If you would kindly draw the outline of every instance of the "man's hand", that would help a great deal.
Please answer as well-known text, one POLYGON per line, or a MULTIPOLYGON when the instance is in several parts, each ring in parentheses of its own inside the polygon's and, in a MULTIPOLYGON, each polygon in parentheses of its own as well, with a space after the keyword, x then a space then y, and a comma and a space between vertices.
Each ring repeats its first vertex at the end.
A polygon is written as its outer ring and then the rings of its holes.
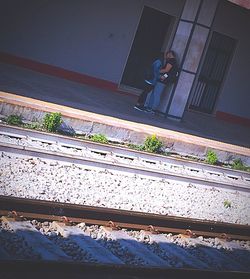
POLYGON ((168 77, 168 74, 166 73, 163 75, 161 75, 160 80, 163 81, 168 77))

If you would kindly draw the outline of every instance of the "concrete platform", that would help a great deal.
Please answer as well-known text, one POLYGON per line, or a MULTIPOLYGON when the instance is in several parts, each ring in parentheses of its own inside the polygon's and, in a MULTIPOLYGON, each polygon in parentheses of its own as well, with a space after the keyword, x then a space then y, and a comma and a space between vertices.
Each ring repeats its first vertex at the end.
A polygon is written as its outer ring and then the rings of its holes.
POLYGON ((116 93, 54 77, 39 73, 16 66, 0 63, 0 99, 1 103, 0 110, 0 114, 5 115, 14 114, 18 114, 29 120, 41 120, 45 112, 61 112, 64 118, 65 122, 80 132, 90 134, 101 133, 114 140, 141 144, 145 139, 149 135, 155 134, 163 140, 169 151, 189 155, 204 157, 208 149, 214 149, 221 160, 228 161, 237 158, 242 158, 244 162, 250 165, 250 128, 229 123, 216 119, 212 116, 190 112, 186 112, 182 121, 180 122, 151 114, 137 111, 133 109, 135 103, 137 98, 133 95, 116 93))

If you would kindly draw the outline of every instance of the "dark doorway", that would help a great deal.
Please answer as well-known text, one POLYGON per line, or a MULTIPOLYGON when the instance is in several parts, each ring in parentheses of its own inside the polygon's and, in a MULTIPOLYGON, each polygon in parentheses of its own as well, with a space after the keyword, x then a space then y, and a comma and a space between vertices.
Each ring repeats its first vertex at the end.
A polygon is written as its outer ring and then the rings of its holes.
POLYGON ((205 58, 198 80, 197 84, 195 87, 189 107, 190 109, 211 114, 213 112, 220 88, 231 59, 236 44, 235 40, 227 36, 214 32, 211 39, 205 58))
POLYGON ((143 88, 144 80, 144 75, 147 68, 151 65, 154 60, 160 56, 161 51, 171 20, 171 16, 157 10, 148 7, 144 7, 143 11, 132 46, 122 78, 121 84, 132 87, 137 88, 143 88))

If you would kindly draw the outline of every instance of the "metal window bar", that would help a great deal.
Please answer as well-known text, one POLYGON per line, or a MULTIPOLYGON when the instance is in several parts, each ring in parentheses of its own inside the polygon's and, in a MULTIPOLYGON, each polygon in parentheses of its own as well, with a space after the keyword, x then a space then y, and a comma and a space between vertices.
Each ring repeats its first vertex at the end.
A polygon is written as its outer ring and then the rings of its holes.
POLYGON ((216 102, 223 79, 235 46, 235 40, 224 35, 214 32, 201 70, 198 79, 197 84, 194 90, 191 101, 189 107, 191 109, 207 113, 212 113, 216 102))

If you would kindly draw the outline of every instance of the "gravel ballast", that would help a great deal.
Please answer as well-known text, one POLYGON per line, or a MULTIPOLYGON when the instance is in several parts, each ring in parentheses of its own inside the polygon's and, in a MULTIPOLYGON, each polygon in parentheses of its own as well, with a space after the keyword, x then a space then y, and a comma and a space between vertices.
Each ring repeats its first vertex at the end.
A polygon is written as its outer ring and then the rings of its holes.
POLYGON ((34 158, 2 152, 0 163, 0 195, 49 200, 79 204, 153 213, 167 215, 171 215, 242 224, 250 224, 250 194, 248 193, 200 186, 177 182, 174 183, 166 180, 157 179, 159 180, 121 173, 95 169, 88 169, 83 166, 66 163, 60 163, 56 161, 34 158), (229 207, 224 206, 226 200, 229 207))
MULTIPOLYGON (((87 226, 83 223, 70 226, 71 234, 66 236, 61 234, 64 229, 58 230, 54 222, 40 222, 36 220, 29 220, 33 228, 37 230, 37 241, 41 240, 45 237, 52 247, 63 254, 70 261, 78 262, 101 263, 105 262, 107 257, 115 261, 119 260, 119 264, 126 264, 136 266, 151 266, 147 261, 154 257, 158 257, 161 267, 178 268, 199 268, 201 264, 205 269, 222 270, 236 270, 249 271, 250 247, 250 242, 234 240, 228 242, 215 238, 204 238, 201 236, 197 238, 184 238, 180 235, 164 234, 154 235, 144 231, 135 231, 121 230, 118 232, 125 236, 125 239, 113 239, 118 231, 106 231, 105 228, 95 225, 87 226), (86 233, 88 236, 88 241, 91 245, 82 246, 82 242, 86 243, 86 233), (135 247, 147 253, 141 255, 135 247), (157 241, 157 237, 160 237, 161 241, 157 241), (100 258, 100 248, 102 252, 102 256, 100 258)), ((1 248, 11 257, 17 259, 41 260, 47 255, 46 251, 38 250, 36 245, 32 242, 27 241, 27 237, 22 237, 14 235, 7 222, 0 222, 0 240, 1 248)), ((25 231, 22 235, 25 236, 25 231)))

